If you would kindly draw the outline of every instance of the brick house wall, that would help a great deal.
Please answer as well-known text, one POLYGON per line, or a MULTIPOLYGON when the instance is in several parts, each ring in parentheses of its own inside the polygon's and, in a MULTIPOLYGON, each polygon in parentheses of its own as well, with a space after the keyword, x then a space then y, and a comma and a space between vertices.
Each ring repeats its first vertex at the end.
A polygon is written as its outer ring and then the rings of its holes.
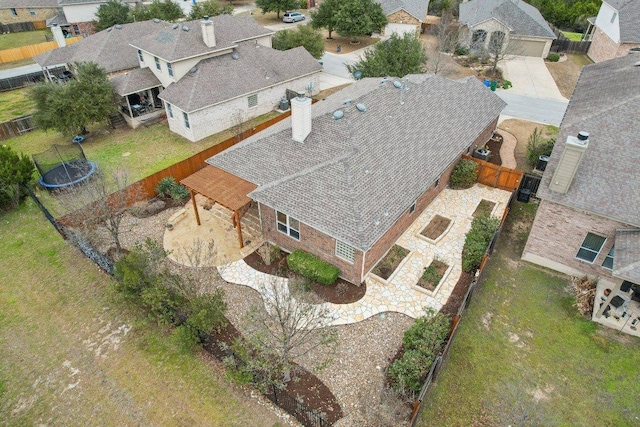
POLYGON ((362 266, 362 252, 358 250, 355 251, 355 262, 352 264, 336 255, 336 239, 329 236, 301 222, 300 223, 300 239, 299 241, 278 231, 276 224, 276 215, 274 209, 260 203, 259 207, 263 234, 265 239, 271 243, 276 244, 285 251, 290 252, 297 249, 303 250, 313 254, 324 261, 336 266, 340 269, 340 277, 350 282, 357 284, 361 283, 360 277, 362 266))
POLYGON ((602 267, 603 262, 614 243, 616 229, 635 228, 633 226, 548 201, 542 200, 539 205, 533 225, 523 252, 522 259, 574 276, 581 276, 585 275, 607 279, 612 282, 621 281, 611 276, 611 270, 602 267), (576 258, 578 252, 588 232, 603 236, 607 239, 593 264, 576 258))
POLYGON ((591 44, 589 48, 588 55, 594 62, 601 62, 616 57, 616 53, 618 50, 618 44, 606 35, 601 29, 596 27, 594 34, 593 33, 591 44))
POLYGON ((15 8, 17 16, 14 16, 10 8, 0 10, 0 22, 8 24, 26 22, 43 21, 56 15, 59 11, 55 8, 32 8, 36 15, 32 15, 29 8, 15 8))
POLYGON ((364 270, 363 266, 363 252, 355 249, 355 260, 353 264, 346 261, 336 255, 336 239, 301 222, 300 227, 300 241, 296 240, 282 233, 277 231, 275 209, 260 203, 260 214, 263 234, 266 240, 281 247, 285 251, 290 252, 296 249, 301 249, 314 254, 321 259, 334 265, 340 269, 340 277, 353 283, 360 284, 365 276, 388 251, 399 237, 428 206, 447 185, 451 173, 461 154, 469 154, 475 146, 483 146, 490 138, 497 125, 497 117, 470 145, 453 160, 448 168, 442 174, 437 187, 432 182, 422 195, 416 200, 416 209, 413 213, 409 214, 410 205, 406 207, 406 211, 390 229, 366 252, 364 270))

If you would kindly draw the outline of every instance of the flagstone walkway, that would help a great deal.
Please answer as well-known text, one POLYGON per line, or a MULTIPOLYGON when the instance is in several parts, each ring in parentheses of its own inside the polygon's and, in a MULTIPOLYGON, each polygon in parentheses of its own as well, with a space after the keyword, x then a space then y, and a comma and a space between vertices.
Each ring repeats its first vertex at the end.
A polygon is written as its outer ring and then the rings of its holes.
MULTIPOLYGON (((390 277, 385 281, 372 274, 366 276, 367 291, 363 298, 353 303, 340 305, 329 303, 322 304, 334 315, 330 325, 339 325, 359 322, 377 314, 389 311, 399 312, 414 318, 421 316, 429 308, 439 311, 448 300, 461 274, 461 256, 465 235, 470 227, 473 213, 482 199, 496 203, 492 214, 501 218, 511 196, 510 192, 477 184, 469 190, 457 190, 445 189, 415 221, 398 240, 397 244, 411 251, 407 257, 390 277), (438 259, 450 266, 440 283, 434 291, 428 291, 416 285, 425 267, 429 266, 433 259, 438 259), (436 214, 450 219, 451 223, 447 231, 433 242, 419 234, 429 223, 436 214)), ((282 295, 288 293, 287 279, 268 275, 252 269, 242 260, 217 267, 223 279, 232 283, 248 286, 262 293, 268 292, 270 286, 280 286, 282 295)))

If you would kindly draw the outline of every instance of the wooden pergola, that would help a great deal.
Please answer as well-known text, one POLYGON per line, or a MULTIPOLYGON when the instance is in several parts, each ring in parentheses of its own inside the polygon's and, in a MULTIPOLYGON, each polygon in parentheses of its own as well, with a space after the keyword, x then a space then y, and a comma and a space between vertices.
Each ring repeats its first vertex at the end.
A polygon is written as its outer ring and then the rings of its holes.
POLYGON ((189 189, 197 223, 201 225, 197 204, 195 198, 196 193, 200 194, 232 211, 233 211, 233 226, 237 229, 240 248, 244 247, 240 218, 252 201, 247 195, 258 186, 221 169, 207 164, 203 169, 181 180, 180 183, 189 189))

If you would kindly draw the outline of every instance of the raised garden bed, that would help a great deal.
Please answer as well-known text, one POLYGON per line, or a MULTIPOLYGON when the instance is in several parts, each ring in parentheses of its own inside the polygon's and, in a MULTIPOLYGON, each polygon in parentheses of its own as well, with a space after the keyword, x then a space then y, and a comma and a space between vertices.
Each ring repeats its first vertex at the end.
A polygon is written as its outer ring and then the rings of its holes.
POLYGON ((439 215, 435 215, 431 220, 427 226, 421 231, 421 235, 429 239, 434 241, 438 239, 448 228, 451 223, 450 219, 439 215))
POLYGON ((476 208, 473 214, 474 218, 479 216, 482 215, 491 215, 495 207, 496 203, 485 199, 482 199, 476 208))
POLYGON ((430 291, 434 291, 444 276, 449 266, 445 263, 441 261, 434 259, 430 265, 424 269, 424 271, 417 284, 419 286, 430 291))
POLYGON ((394 245, 383 259, 379 261, 375 268, 371 272, 386 281, 394 272, 400 264, 407 256, 410 252, 410 251, 397 245, 394 245))

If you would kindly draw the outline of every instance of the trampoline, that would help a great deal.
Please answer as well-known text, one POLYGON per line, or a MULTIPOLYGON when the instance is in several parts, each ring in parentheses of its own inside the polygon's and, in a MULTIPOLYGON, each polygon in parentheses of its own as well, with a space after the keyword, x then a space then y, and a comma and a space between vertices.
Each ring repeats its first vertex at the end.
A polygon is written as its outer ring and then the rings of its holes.
POLYGON ((31 155, 37 169, 40 174, 39 184, 48 189, 58 189, 77 184, 87 179, 95 173, 96 167, 95 163, 87 160, 84 152, 80 144, 75 144, 71 145, 53 145, 47 150, 42 153, 31 155))

